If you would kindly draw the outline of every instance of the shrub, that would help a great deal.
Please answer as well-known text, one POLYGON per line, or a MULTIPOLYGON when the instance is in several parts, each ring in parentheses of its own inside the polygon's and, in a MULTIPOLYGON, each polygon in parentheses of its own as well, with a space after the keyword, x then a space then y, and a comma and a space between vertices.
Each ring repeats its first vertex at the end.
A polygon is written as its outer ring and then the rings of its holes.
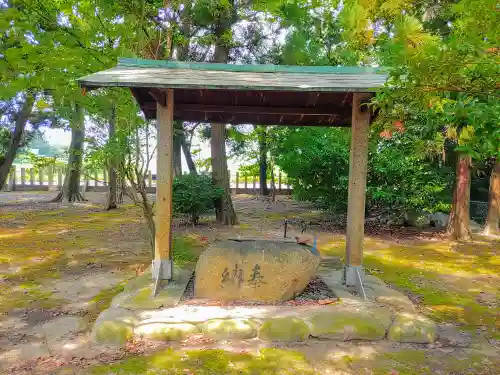
MULTIPOLYGON (((415 151, 416 137, 406 133, 394 135, 391 139, 382 139, 376 134, 370 138, 367 183, 367 199, 366 203, 368 208, 386 209, 396 213, 402 213, 410 211, 421 212, 434 212, 444 208, 450 199, 453 175, 451 169, 415 151)), ((278 134, 275 150, 277 164, 288 176, 291 180, 296 198, 314 202, 327 209, 337 212, 345 212, 347 208, 348 188, 350 131, 346 129, 307 127, 309 128, 287 128, 278 134)))
POLYGON ((175 177, 173 184, 173 196, 172 198, 174 214, 188 214, 193 224, 196 225, 198 222, 200 214, 214 209, 214 204, 215 200, 221 197, 223 193, 223 189, 217 188, 213 185, 210 176, 206 175, 187 174, 175 177))

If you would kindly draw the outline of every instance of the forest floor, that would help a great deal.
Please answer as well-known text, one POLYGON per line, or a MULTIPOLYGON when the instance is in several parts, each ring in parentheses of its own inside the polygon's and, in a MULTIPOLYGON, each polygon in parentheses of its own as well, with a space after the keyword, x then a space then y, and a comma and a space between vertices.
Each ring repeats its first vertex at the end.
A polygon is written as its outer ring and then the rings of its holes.
MULTIPOLYGON (((283 374, 440 374, 500 374, 499 352, 500 336, 500 240, 477 236, 469 243, 449 242, 441 232, 419 231, 413 228, 368 226, 365 241, 365 265, 368 271, 409 296, 420 312, 430 317, 443 327, 452 325, 461 329, 468 341, 465 345, 448 346, 400 344, 376 342, 338 342, 311 340, 304 344, 257 346, 249 342, 220 343, 191 341, 173 345, 133 342, 122 350, 83 347, 95 318, 122 289, 127 280, 144 271, 150 260, 146 231, 137 208, 129 204, 108 212, 101 210, 105 194, 89 193, 85 204, 69 205, 47 203, 51 193, 0 193, 0 373, 19 374, 283 374)), ((207 217, 195 228, 177 219, 175 227, 174 260, 185 267, 194 267, 197 257, 209 243, 221 238, 240 236, 272 238, 283 237, 283 219, 290 219, 289 237, 300 232, 299 220, 311 221, 308 234, 316 235, 321 254, 341 264, 345 243, 343 223, 330 220, 327 214, 281 196, 275 204, 257 197, 238 195, 234 200, 240 223, 230 228, 217 226, 207 217)))

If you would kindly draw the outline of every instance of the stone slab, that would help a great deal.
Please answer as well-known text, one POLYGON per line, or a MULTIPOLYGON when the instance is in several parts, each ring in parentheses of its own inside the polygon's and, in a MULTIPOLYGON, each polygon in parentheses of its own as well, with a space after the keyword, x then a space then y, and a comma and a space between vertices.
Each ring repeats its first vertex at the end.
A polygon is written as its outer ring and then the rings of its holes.
POLYGON ((260 323, 252 319, 212 319, 200 325, 201 331, 204 335, 212 339, 221 340, 239 339, 240 340, 253 338, 253 337, 257 336, 257 331, 260 323))
POLYGON ((384 339, 393 319, 393 314, 391 309, 382 307, 370 302, 359 302, 351 300, 335 306, 329 307, 320 312, 314 313, 308 316, 308 320, 311 326, 311 336, 319 338, 338 340, 342 341, 357 340, 380 340, 384 339))
POLYGON ((399 313, 396 317, 388 332, 388 338, 390 341, 394 341, 406 343, 435 343, 437 336, 437 326, 433 321, 419 314, 408 313, 404 312, 405 313, 399 313))
POLYGON ((438 326, 438 342, 443 346, 448 347, 459 347, 466 348, 470 346, 472 342, 472 335, 469 333, 461 330, 453 324, 447 323, 438 326))
POLYGON ((21 361, 27 361, 41 357, 49 356, 50 354, 48 346, 43 342, 30 342, 30 343, 15 345, 4 349, 0 354, 0 369, 2 368, 6 369, 14 363, 21 361))
POLYGON ((189 323, 168 323, 153 321, 143 321, 134 328, 134 335, 143 337, 154 340, 163 341, 181 341, 185 339, 190 335, 198 332, 198 327, 189 323))
POLYGON ((93 298, 104 289, 112 287, 123 281, 126 277, 126 273, 118 271, 106 272, 95 272, 88 274, 74 276, 70 276, 60 279, 50 281, 45 287, 53 292, 53 297, 67 301, 64 307, 65 310, 73 312, 81 311, 87 309, 93 298))
POLYGON ((162 307, 171 307, 176 306, 179 302, 191 277, 193 272, 189 270, 174 268, 174 279, 167 282, 163 281, 166 285, 161 288, 158 294, 154 298, 152 295, 153 285, 154 283, 149 274, 144 274, 129 283, 125 288, 123 292, 115 297, 112 302, 112 306, 124 308, 134 311, 139 310, 156 309, 162 307))
POLYGON ((129 310, 121 308, 114 308, 112 307, 102 312, 94 324, 91 336, 92 342, 101 343, 109 345, 122 346, 133 336, 133 329, 137 322, 137 318, 133 312, 129 310))
MULTIPOLYGON (((375 301, 382 305, 390 307, 396 311, 412 313, 416 311, 414 306, 407 296, 400 292, 387 286, 381 279, 373 275, 364 275, 364 288, 368 300, 375 301)), ((342 284, 342 270, 325 270, 318 273, 318 275, 322 280, 334 293, 334 294, 342 299, 357 299, 362 300, 361 297, 353 294, 354 288, 347 287, 342 284)))
POLYGON ((35 326, 35 331, 40 333, 44 335, 47 340, 54 340, 59 339, 68 335, 74 333, 78 332, 83 327, 83 323, 81 317, 71 316, 65 316, 63 317, 57 318, 36 327, 35 326))
POLYGON ((282 318, 273 318, 266 321, 260 326, 258 335, 261 340, 273 342, 284 342, 305 341, 309 336, 309 327, 306 322, 300 319, 292 317, 286 317, 282 318))

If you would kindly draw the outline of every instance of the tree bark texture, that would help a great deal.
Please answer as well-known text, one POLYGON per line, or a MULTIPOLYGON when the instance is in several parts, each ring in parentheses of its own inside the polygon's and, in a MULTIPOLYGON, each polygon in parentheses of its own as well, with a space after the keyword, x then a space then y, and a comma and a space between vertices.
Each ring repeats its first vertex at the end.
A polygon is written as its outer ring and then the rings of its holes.
MULTIPOLYGON (((237 223, 237 218, 232 201, 227 162, 225 142, 226 138, 226 125, 218 123, 211 123, 211 150, 212 178, 215 186, 224 189, 224 193, 222 197, 215 202, 216 210, 216 215, 217 221, 225 225, 233 225, 237 223)), ((216 38, 216 42, 213 61, 219 63, 227 63, 229 55, 229 48, 223 38, 225 32, 230 29, 232 23, 228 16, 220 19, 215 32, 216 38)))
POLYGON ((488 205, 488 212, 484 229, 483 234, 488 235, 500 235, 500 230, 499 226, 500 218, 500 158, 497 158, 494 165, 491 173, 489 190, 488 205))
POLYGON ((71 125, 72 134, 70 146, 66 177, 64 183, 63 188, 59 193, 52 201, 57 202, 66 201, 70 203, 75 202, 85 201, 80 191, 80 180, 83 156, 83 149, 85 137, 85 129, 84 122, 83 107, 77 104, 75 107, 75 111, 71 125))
POLYGON ((265 127, 257 127, 258 134, 259 156, 259 180, 260 186, 259 191, 260 195, 269 195, 269 190, 267 186, 267 142, 266 138, 267 134, 265 127))
POLYGON ((216 201, 216 215, 217 221, 225 225, 233 225, 237 223, 236 214, 232 202, 227 163, 225 143, 225 133, 226 131, 225 124, 212 123, 211 126, 211 150, 212 176, 213 182, 216 187, 223 188, 224 192, 223 196, 216 201))
POLYGON ((186 139, 185 134, 182 134, 181 141, 182 150, 184 154, 189 171, 189 173, 193 174, 197 174, 196 166, 193 160, 190 147, 186 139))
POLYGON ((470 173, 471 157, 464 154, 459 154, 457 158, 456 167, 456 178, 450 215, 448 226, 448 233, 453 240, 468 240, 471 238, 471 234, 469 225, 470 219, 469 220, 470 192, 470 186, 471 182, 470 173))
POLYGON ((16 115, 14 121, 15 127, 10 140, 9 146, 5 155, 3 161, 0 165, 0 190, 2 189, 6 181, 22 140, 24 134, 27 121, 31 114, 34 102, 34 98, 32 94, 28 93, 24 102, 20 110, 16 115))
MULTIPOLYGON (((118 164, 116 158, 120 156, 116 155, 112 155, 111 159, 109 162, 108 173, 109 177, 108 186, 108 190, 106 206, 106 210, 114 209, 117 208, 117 172, 118 164)), ((116 109, 113 104, 109 126, 109 134, 108 141, 112 142, 115 138, 116 118, 116 109)))
POLYGON ((177 120, 174 124, 173 148, 173 169, 174 177, 181 176, 182 174, 182 143, 183 131, 182 122, 177 122, 177 120))

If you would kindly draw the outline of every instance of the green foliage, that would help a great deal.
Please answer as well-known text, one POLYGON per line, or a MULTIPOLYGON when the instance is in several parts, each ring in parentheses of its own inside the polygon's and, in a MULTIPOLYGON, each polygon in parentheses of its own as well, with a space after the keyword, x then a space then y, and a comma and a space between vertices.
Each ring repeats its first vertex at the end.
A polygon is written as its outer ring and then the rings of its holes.
POLYGON ((388 139, 382 139, 377 136, 371 141, 369 159, 369 165, 367 186, 368 196, 368 204, 380 206, 396 211, 425 211, 429 212, 446 211, 451 200, 450 188, 452 184, 451 169, 435 161, 431 160, 417 148, 419 141, 406 134, 395 133, 388 139))
POLYGON ((5 153, 7 152, 9 145, 11 137, 11 133, 10 132, 7 128, 3 127, 0 126, 0 166, 3 162, 5 153))
POLYGON ((277 165, 286 173, 294 188, 294 193, 298 199, 314 201, 325 207, 329 207, 333 209, 340 209, 345 206, 347 194, 347 185, 349 150, 349 133, 342 130, 331 128, 289 128, 277 133, 275 149, 273 151, 275 155, 277 165))
POLYGON ((43 168, 47 168, 51 166, 58 167, 63 167, 64 165, 65 164, 60 161, 59 161, 54 157, 49 157, 37 155, 33 153, 29 152, 23 154, 36 170, 43 168))
POLYGON ((195 226, 198 222, 200 214, 214 209, 214 201, 223 195, 223 189, 217 188, 213 186, 210 176, 206 175, 185 174, 174 179, 172 201, 174 213, 181 214, 189 214, 191 221, 195 226))
POLYGON ((387 86, 377 97, 376 103, 380 109, 380 121, 384 120, 387 127, 395 121, 404 121, 406 127, 420 128, 432 137, 433 132, 447 132, 459 147, 457 151, 467 153, 477 160, 497 154, 500 147, 500 134, 498 130, 498 123, 500 98, 498 94, 498 77, 500 73, 500 66, 498 58, 498 27, 500 20, 497 1, 491 0, 482 1, 474 0, 462 0, 453 5, 445 3, 438 7, 441 15, 446 14, 451 26, 445 37, 437 34, 442 30, 409 15, 402 15, 394 18, 393 36, 383 35, 380 38, 379 58, 388 69, 390 76, 387 86), (413 121, 418 116, 421 121, 413 121))
MULTIPOLYGON (((377 207, 403 212, 413 210, 425 210, 431 212, 441 209, 450 201, 450 187, 449 170, 419 153, 415 146, 418 142, 408 134, 395 134, 389 139, 380 138, 377 134, 373 134, 370 145, 367 185, 367 203, 369 207, 377 207)), ((288 176, 294 188, 294 193, 298 199, 314 201, 323 207, 338 211, 346 210, 349 167, 349 152, 350 132, 344 129, 326 128, 295 128, 282 131, 278 138, 275 151, 277 164, 288 176)))

